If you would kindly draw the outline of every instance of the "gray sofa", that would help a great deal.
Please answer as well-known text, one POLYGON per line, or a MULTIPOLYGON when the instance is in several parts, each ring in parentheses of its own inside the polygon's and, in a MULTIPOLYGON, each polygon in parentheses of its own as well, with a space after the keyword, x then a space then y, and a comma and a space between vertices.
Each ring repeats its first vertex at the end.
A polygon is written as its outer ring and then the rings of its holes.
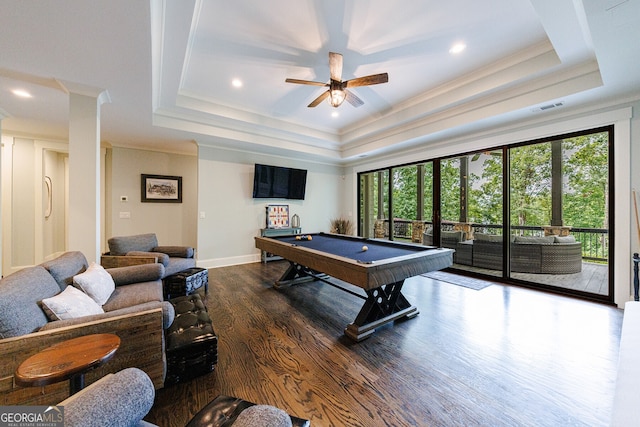
POLYGON ((125 236, 116 236, 108 239, 109 252, 102 257, 102 264, 106 265, 109 259, 117 262, 119 258, 126 262, 126 258, 136 258, 143 259, 146 257, 153 257, 164 266, 164 278, 182 271, 196 266, 195 251, 192 247, 186 246, 159 246, 155 232, 144 234, 125 236))
POLYGON ((116 372, 128 367, 137 367, 148 373, 156 388, 163 387, 166 370, 163 331, 173 322, 174 310, 170 303, 163 301, 162 277, 164 273, 164 266, 160 264, 149 264, 105 270, 115 282, 115 288, 101 307, 104 312, 63 320, 50 320, 43 307, 42 300, 63 294, 73 281, 73 277, 87 270, 88 262, 81 252, 67 252, 55 259, 36 266, 26 268, 0 279, 0 352, 3 362, 0 366, 0 397, 3 405, 37 405, 60 401, 68 396, 69 385, 60 383, 44 387, 17 387, 12 377, 19 364, 28 357, 60 341, 90 334, 103 333, 112 333, 120 336, 121 344, 114 357, 102 367, 89 372, 86 376, 87 385, 110 372, 116 372))

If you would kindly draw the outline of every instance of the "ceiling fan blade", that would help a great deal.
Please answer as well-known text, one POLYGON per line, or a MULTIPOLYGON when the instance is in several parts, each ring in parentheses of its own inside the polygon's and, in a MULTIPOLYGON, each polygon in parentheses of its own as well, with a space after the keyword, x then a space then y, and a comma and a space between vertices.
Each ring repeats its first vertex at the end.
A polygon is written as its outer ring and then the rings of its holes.
POLYGON ((330 95, 330 90, 329 92, 328 90, 324 92, 310 103, 308 106, 310 108, 316 107, 318 105, 325 99, 330 95))
POLYGON ((361 77, 350 80, 343 83, 343 87, 352 87, 372 85, 384 83, 388 82, 388 73, 380 73, 382 74, 368 75, 370 76, 361 77))
POLYGON ((346 90, 345 89, 346 101, 348 101, 353 107, 358 107, 364 104, 364 103, 361 99, 351 92, 346 90))
POLYGON ((329 57, 330 79, 337 81, 341 81, 342 77, 343 61, 343 56, 340 54, 332 52, 329 52, 329 57))
POLYGON ((322 86, 328 86, 328 84, 326 83, 312 81, 295 79, 287 78, 284 82, 290 83, 307 85, 322 86))

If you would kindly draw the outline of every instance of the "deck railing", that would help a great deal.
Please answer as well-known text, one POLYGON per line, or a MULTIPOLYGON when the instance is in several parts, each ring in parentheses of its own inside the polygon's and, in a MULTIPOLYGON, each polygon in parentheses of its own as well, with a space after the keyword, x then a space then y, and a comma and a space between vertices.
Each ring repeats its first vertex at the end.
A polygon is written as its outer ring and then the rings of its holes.
MULTIPOLYGON (((602 262, 608 262, 609 236, 607 229, 585 228, 571 228, 570 234, 574 236, 576 240, 582 244, 582 256, 583 260, 602 262)), ((394 219, 393 224, 394 231, 393 235, 394 239, 407 240, 411 240, 413 233, 413 223, 416 221, 401 219, 394 219)), ((544 229, 540 226, 513 226, 512 229, 516 234, 524 236, 544 236, 544 229)), ((498 224, 471 224, 474 233, 503 234, 503 226, 498 224)), ((442 227, 442 231, 449 231, 454 229, 455 222, 443 222, 442 227)), ((389 238, 389 220, 384 220, 385 238, 389 238)), ((423 221, 425 230, 433 224, 429 221, 423 221)))

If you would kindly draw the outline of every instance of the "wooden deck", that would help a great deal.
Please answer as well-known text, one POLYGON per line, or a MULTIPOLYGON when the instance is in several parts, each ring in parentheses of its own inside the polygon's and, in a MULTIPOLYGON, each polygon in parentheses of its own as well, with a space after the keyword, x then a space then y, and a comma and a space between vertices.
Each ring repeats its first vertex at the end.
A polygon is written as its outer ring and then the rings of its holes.
MULTIPOLYGON (((542 274, 520 273, 512 273, 511 276, 515 279, 523 280, 534 283, 544 284, 561 288, 586 292, 598 295, 608 295, 608 265, 588 262, 582 262, 582 272, 573 274, 542 274)), ((492 276, 501 276, 501 271, 483 269, 459 264, 454 264, 454 268, 492 276)))
POLYGON ((271 286, 289 265, 283 261, 265 264, 257 263, 213 269, 209 272, 210 288, 205 300, 218 337, 219 362, 214 372, 184 383, 157 390, 156 401, 146 420, 165 427, 184 426, 191 417, 220 393, 275 406, 310 420, 313 427, 348 426, 358 427, 403 426, 609 426, 615 382, 623 310, 610 306, 497 283, 478 291, 419 276, 407 280, 403 292, 421 312, 415 318, 380 327, 373 336, 357 344, 343 337, 344 326, 354 319, 362 300, 317 281, 277 291, 271 286))

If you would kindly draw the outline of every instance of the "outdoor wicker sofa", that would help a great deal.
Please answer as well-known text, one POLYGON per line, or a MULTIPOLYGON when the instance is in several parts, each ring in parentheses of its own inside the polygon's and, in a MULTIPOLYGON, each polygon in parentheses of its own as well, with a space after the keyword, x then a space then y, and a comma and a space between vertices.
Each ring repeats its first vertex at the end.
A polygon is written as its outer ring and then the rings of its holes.
MULTIPOLYGON (((511 256, 511 272, 542 274, 570 274, 582 272, 582 252, 581 243, 576 241, 574 236, 546 236, 542 237, 522 236, 511 236, 510 250, 511 256)), ((448 248, 456 250, 454 257, 454 263, 493 270, 503 270, 503 236, 499 235, 480 233, 475 233, 473 240, 463 240, 463 231, 442 231, 441 236, 442 246, 448 248)), ((429 230, 423 235, 423 244, 432 246, 432 236, 429 230)))

